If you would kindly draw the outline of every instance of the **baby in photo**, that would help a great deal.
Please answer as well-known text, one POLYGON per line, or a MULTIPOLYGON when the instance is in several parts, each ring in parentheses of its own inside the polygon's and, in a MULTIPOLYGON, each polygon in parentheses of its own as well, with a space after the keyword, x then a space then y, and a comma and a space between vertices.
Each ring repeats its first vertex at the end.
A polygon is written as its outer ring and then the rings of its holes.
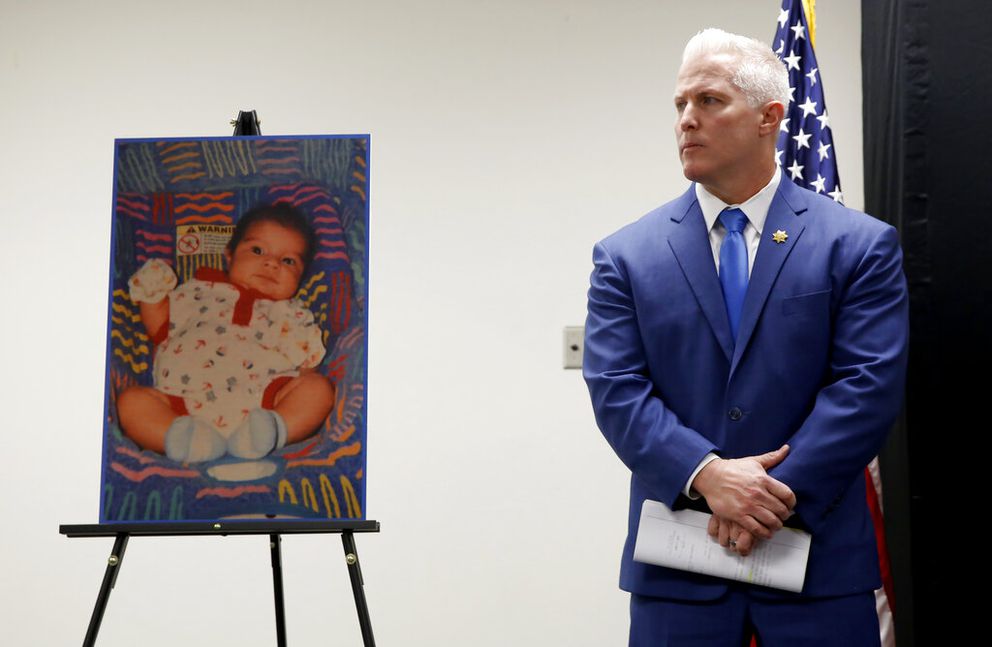
POLYGON ((224 254, 228 272, 202 267, 180 287, 174 270, 162 259, 151 259, 129 279, 130 299, 139 306, 142 322, 155 348, 153 371, 154 387, 131 386, 118 396, 118 417, 123 433, 141 447, 166 454, 170 459, 187 463, 215 460, 227 454, 253 460, 314 434, 334 406, 335 388, 326 377, 314 371, 326 353, 313 313, 294 296, 315 252, 316 238, 306 218, 289 204, 262 205, 246 213, 238 222, 224 254))

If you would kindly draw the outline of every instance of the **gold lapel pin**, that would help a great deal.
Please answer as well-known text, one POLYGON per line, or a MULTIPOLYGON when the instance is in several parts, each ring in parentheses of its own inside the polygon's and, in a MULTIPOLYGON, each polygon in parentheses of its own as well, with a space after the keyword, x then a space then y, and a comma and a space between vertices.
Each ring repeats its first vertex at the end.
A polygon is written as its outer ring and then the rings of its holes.
POLYGON ((785 242, 788 238, 788 234, 783 230, 778 230, 773 233, 772 238, 775 242, 781 244, 785 242))

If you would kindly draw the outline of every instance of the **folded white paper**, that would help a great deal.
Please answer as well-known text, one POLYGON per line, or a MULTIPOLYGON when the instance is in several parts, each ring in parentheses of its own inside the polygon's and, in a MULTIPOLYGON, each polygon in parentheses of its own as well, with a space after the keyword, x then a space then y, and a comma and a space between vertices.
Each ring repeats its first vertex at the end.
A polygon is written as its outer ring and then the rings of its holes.
POLYGON ((800 530, 784 528, 775 533, 770 540, 761 540, 746 558, 721 546, 706 533, 711 514, 690 510, 673 511, 658 501, 644 500, 633 556, 635 561, 796 592, 802 591, 811 540, 811 534, 800 530))

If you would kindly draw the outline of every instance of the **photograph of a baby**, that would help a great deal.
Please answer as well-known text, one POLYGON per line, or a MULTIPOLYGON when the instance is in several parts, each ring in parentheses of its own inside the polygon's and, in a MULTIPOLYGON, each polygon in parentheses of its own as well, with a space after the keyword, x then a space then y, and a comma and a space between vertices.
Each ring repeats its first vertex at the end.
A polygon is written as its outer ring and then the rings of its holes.
POLYGON ((218 520, 231 518, 360 519, 365 516, 367 421, 368 235, 368 135, 322 135, 283 137, 232 137, 116 140, 115 153, 100 506, 101 522, 218 520))
POLYGON ((139 305, 141 319, 150 339, 156 346, 153 373, 154 387, 134 386, 122 392, 117 400, 121 429, 141 447, 166 454, 172 460, 190 463, 208 461, 227 455, 254 460, 312 435, 334 406, 334 385, 314 370, 326 353, 311 310, 294 297, 314 254, 315 234, 304 216, 288 204, 258 206, 239 219, 224 255, 228 272, 201 266, 193 279, 178 287, 176 273, 162 259, 150 259, 129 280, 131 300, 139 305))

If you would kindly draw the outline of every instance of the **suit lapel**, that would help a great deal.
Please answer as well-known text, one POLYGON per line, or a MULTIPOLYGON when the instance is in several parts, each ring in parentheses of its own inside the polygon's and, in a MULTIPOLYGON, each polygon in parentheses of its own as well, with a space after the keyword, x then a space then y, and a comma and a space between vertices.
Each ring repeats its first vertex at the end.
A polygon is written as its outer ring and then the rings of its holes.
POLYGON ((731 367, 731 375, 736 368, 749 342, 774 283, 784 263, 804 230, 805 226, 800 216, 806 209, 806 202, 801 190, 783 176, 766 218, 747 289, 731 367), (788 236, 784 242, 776 242, 772 236, 779 231, 785 232, 788 236))
POLYGON ((699 305, 726 357, 729 363, 733 354, 733 344, 725 305, 714 261, 708 233, 700 207, 695 199, 694 184, 682 197, 684 208, 679 209, 671 219, 679 224, 669 238, 669 244, 696 298, 699 305))

